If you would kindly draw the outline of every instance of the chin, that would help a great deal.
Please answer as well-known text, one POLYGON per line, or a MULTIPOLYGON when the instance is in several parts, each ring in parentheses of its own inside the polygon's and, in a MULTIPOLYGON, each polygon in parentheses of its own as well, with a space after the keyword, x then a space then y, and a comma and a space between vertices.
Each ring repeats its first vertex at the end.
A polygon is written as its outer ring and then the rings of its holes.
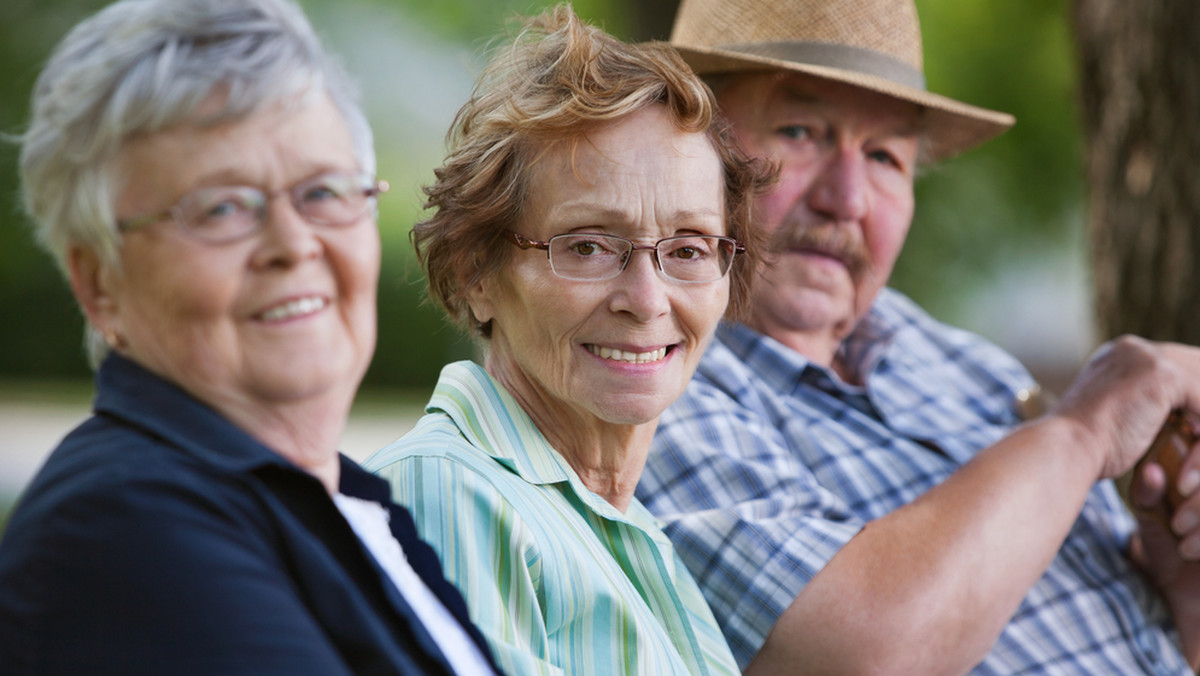
POLYGON ((599 417, 607 422, 614 424, 638 426, 656 422, 669 404, 677 398, 681 392, 667 400, 661 395, 640 396, 636 394, 626 393, 618 394, 607 401, 599 402, 595 409, 599 411, 599 417))
POLYGON ((306 359, 278 359, 266 369, 258 369, 259 391, 268 392, 278 401, 300 401, 328 396, 343 397, 351 400, 365 371, 365 365, 356 364, 352 359, 332 359, 322 356, 314 357, 310 354, 306 359))

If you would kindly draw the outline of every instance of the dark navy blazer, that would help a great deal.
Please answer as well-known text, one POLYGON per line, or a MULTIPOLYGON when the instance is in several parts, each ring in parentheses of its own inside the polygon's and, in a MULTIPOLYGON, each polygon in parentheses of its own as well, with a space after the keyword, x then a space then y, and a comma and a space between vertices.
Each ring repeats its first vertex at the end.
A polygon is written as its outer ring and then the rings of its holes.
MULTIPOLYGON (((98 372, 94 415, 64 439, 25 491, 0 542, 0 674, 291 674, 449 674, 452 670, 420 621, 360 542, 319 481, 258 442, 182 390, 125 359, 112 354, 98 372)), ((419 539, 410 514, 390 501, 387 484, 342 456, 340 490, 345 494, 380 502, 390 510, 392 530, 414 569, 469 633, 484 655, 491 657, 458 592, 444 579, 434 551, 419 539)))

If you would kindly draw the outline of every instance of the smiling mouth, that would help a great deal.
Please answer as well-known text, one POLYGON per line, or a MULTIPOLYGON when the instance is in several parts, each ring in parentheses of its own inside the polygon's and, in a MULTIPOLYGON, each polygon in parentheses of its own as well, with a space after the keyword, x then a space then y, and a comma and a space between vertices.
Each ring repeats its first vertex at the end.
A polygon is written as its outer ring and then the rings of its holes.
POLYGON ((593 354, 607 360, 639 364, 656 362, 664 359, 668 351, 668 347, 662 347, 652 351, 636 353, 587 343, 586 348, 593 354))
POLYGON ((295 299, 268 309, 259 316, 263 321, 279 321, 315 313, 330 305, 328 299, 319 296, 308 297, 295 299))

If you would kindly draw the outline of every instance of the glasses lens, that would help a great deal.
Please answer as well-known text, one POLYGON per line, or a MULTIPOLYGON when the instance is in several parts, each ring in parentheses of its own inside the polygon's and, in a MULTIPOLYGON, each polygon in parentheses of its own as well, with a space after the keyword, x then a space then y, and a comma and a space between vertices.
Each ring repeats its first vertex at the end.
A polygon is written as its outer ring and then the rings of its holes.
POLYGON ((325 174, 295 186, 292 190, 292 198, 297 210, 305 216, 310 222, 327 225, 342 225, 354 222, 366 214, 369 209, 375 193, 370 176, 355 174, 325 174))
POLYGON ((257 229, 259 216, 265 204, 265 197, 261 191, 247 187, 216 187, 196 190, 185 196, 178 205, 178 215, 187 230, 202 239, 218 242, 236 239, 257 229))
POLYGON ((610 279, 618 275, 632 248, 631 242, 618 237, 599 234, 573 234, 551 237, 549 253, 551 267, 555 274, 568 279, 593 281, 610 279))
POLYGON ((657 246, 659 261, 664 274, 674 280, 689 282, 701 282, 714 281, 723 277, 729 270, 734 256, 735 246, 731 240, 717 236, 685 236, 669 238, 660 241, 657 246))

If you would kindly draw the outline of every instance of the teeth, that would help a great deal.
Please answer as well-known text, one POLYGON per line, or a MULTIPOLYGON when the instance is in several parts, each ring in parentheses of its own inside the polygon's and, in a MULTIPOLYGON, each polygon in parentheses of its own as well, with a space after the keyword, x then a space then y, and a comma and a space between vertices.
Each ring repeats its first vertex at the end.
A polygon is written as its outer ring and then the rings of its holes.
POLYGON ((327 300, 321 297, 309 297, 293 300, 272 308, 262 314, 262 319, 269 321, 276 321, 315 312, 323 308, 328 304, 327 300))
POLYGON ((664 358, 668 349, 664 347, 652 351, 640 353, 629 352, 616 349, 590 344, 587 347, 592 353, 604 359, 632 363, 649 363, 658 361, 664 358))

